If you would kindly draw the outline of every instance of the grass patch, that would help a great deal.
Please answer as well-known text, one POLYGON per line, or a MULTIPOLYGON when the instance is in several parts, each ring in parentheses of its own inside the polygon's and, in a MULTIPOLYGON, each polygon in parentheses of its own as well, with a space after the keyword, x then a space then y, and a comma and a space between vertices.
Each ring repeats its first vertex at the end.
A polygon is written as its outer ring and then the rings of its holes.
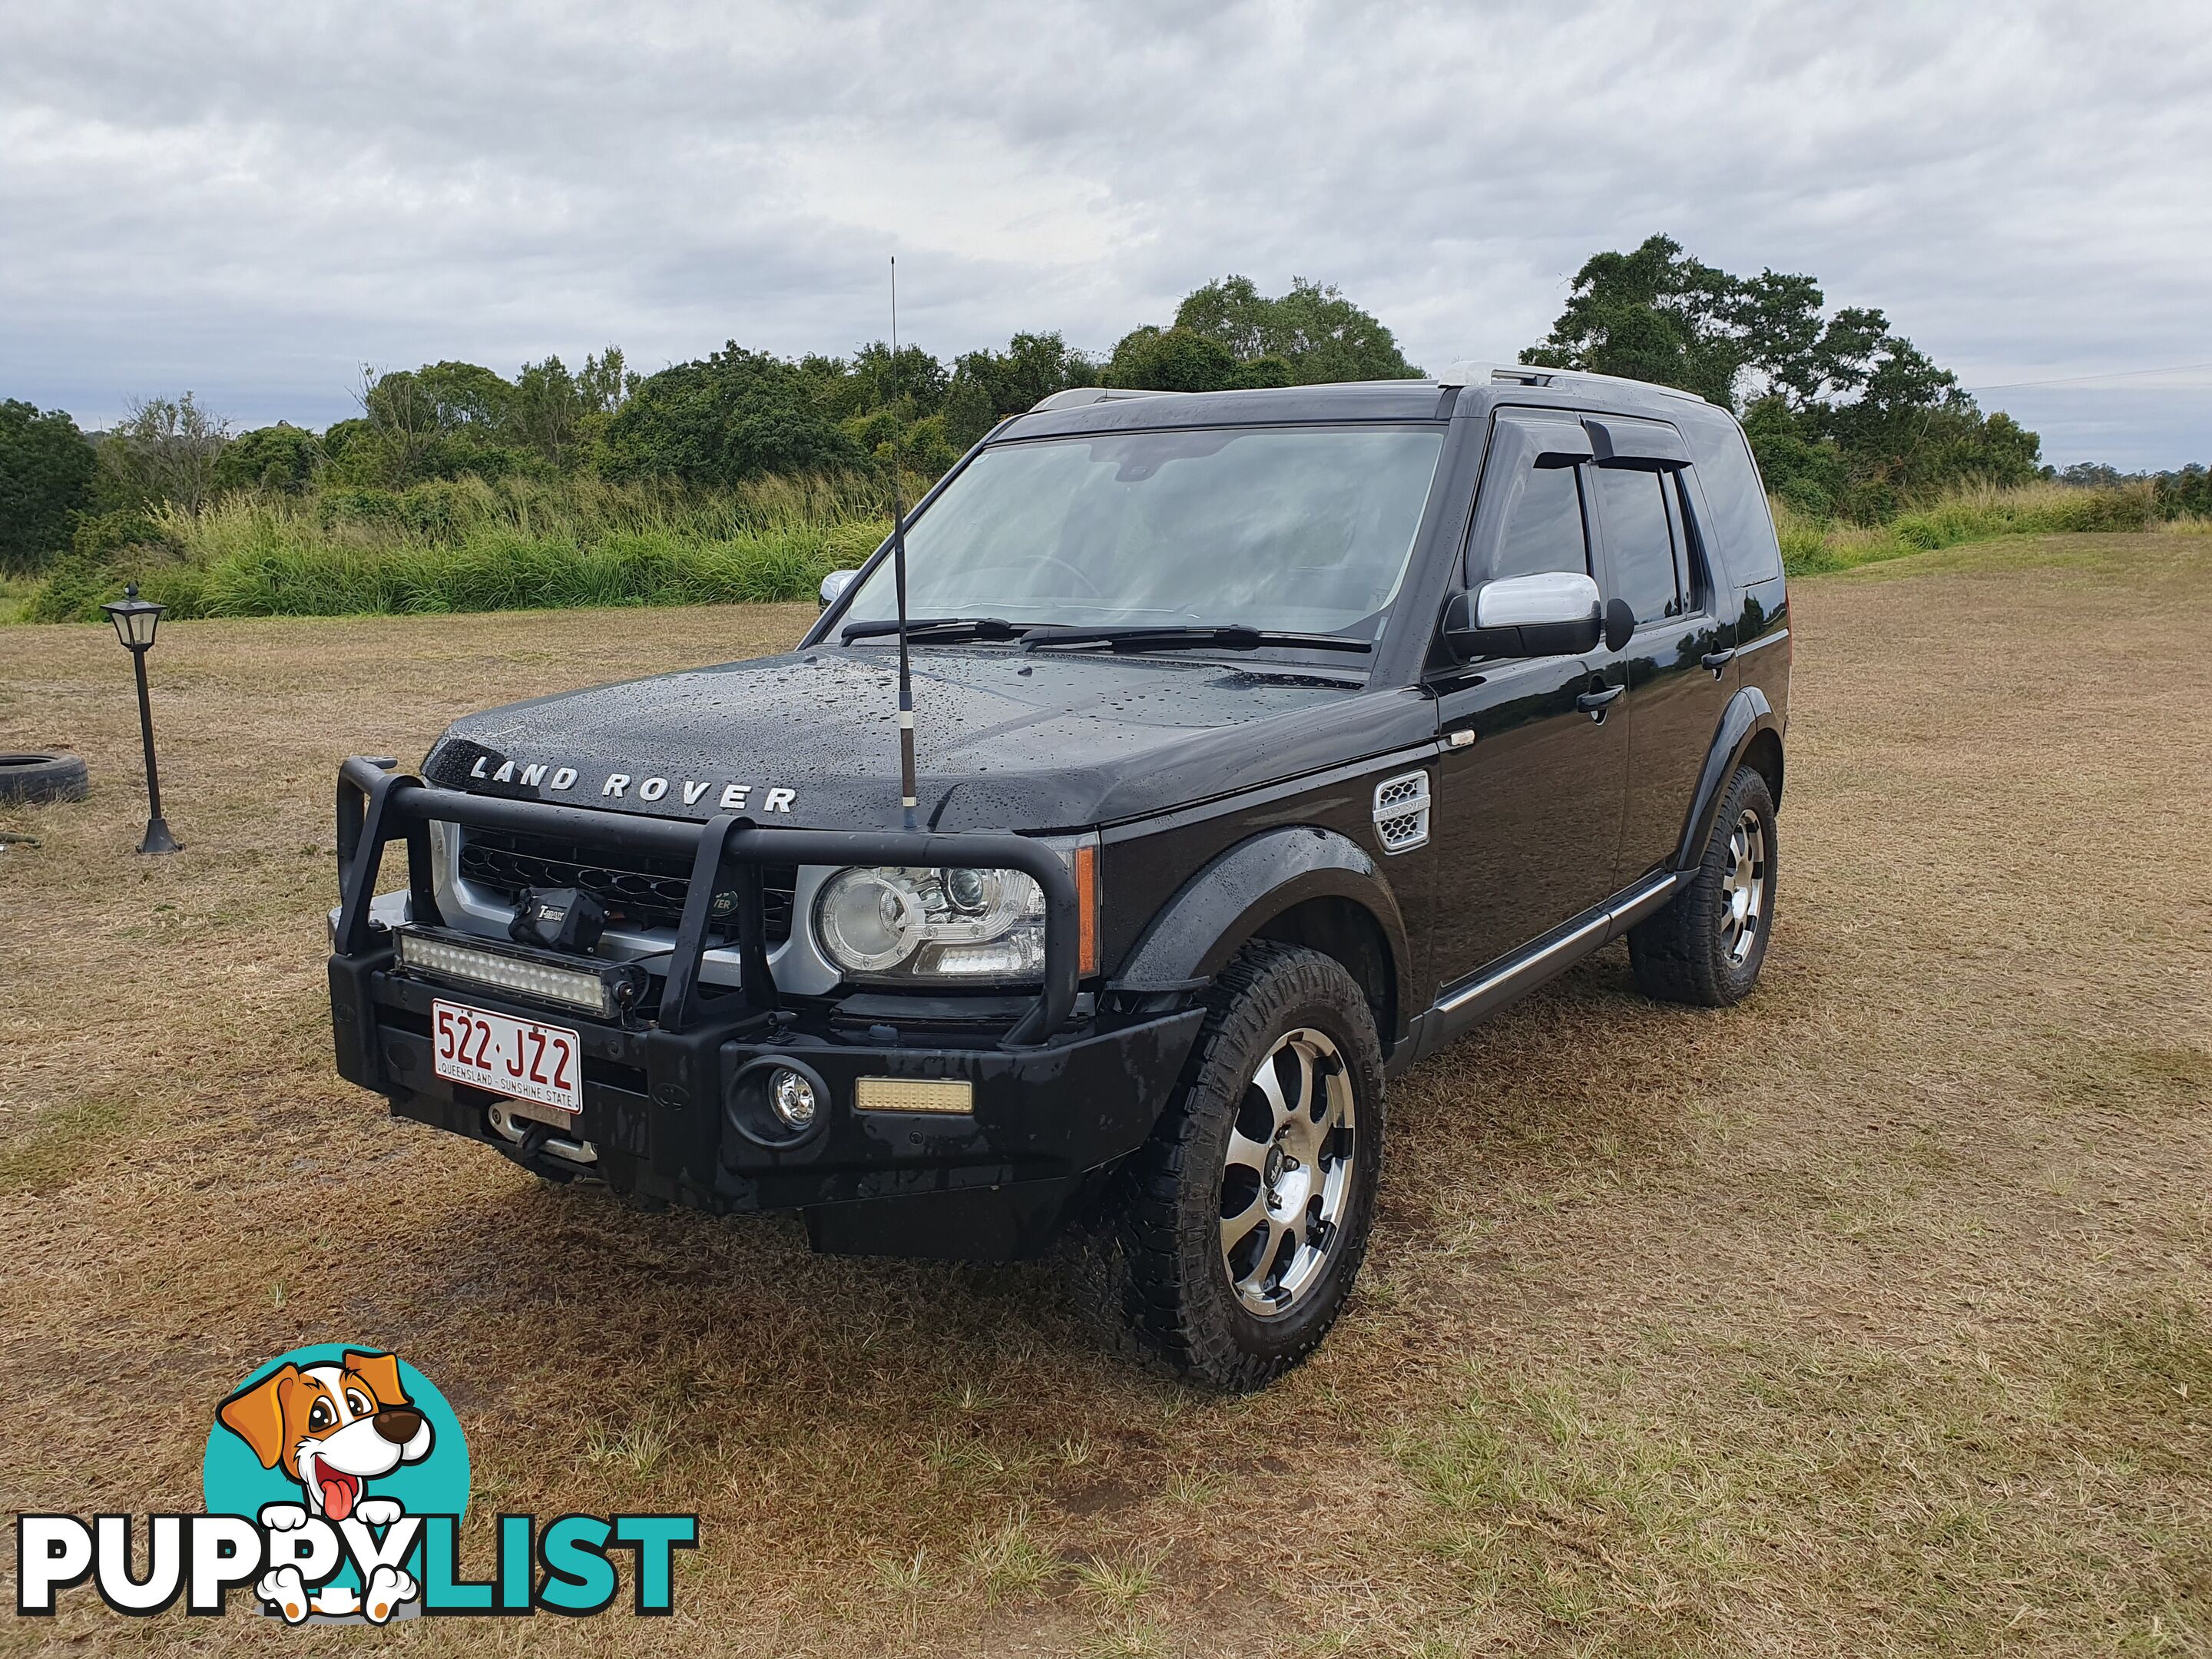
POLYGON ((587 1463, 596 1466, 614 1466, 625 1470, 641 1480, 651 1480, 665 1462, 673 1446, 673 1438, 666 1425, 650 1417, 618 1431, 597 1420, 586 1425, 584 1450, 587 1463))
POLYGON ((0 573, 0 626, 30 620, 27 613, 31 602, 42 586, 42 579, 33 576, 0 573))
MULTIPOLYGON (((2102 489, 2039 483, 2006 489, 1986 485, 1966 485, 1877 526, 1862 526, 1812 517, 1778 498, 1771 501, 1786 571, 1792 575, 1822 574, 1949 547, 2014 535, 2143 531, 2155 521, 2155 503, 2148 484, 2102 489)), ((2212 528, 2191 520, 2174 524, 2176 529, 2212 528)))
POLYGON ((1724 1463, 1710 1459, 1687 1434, 1635 1413, 1589 1407, 1558 1382, 1470 1386, 1457 1411, 1431 1431, 1400 1439, 1392 1450, 1437 1506, 1440 1524, 1425 1539, 1426 1551, 1449 1567, 1471 1613, 1508 1601, 1539 1609, 1544 1621, 1591 1637, 1622 1622, 1671 1627, 1695 1623, 1740 1566, 1740 1543, 1726 1525, 1732 1494, 1724 1463))
POLYGON ((969 1583, 981 1594, 986 1607, 994 1607, 1004 1601, 1023 1601, 1043 1594, 1065 1571, 1065 1564, 1038 1541, 1027 1510, 1017 1510, 1002 1527, 976 1526, 962 1563, 969 1583))
POLYGON ((1109 1627, 1080 1650, 1083 1659, 1166 1659, 1174 1650, 1165 1632, 1153 1624, 1131 1620, 1109 1627))
POLYGON ((67 1102, 45 1111, 29 1130, 0 1146, 0 1194, 35 1196, 55 1191, 78 1178, 86 1153, 127 1128, 132 1115, 121 1103, 108 1097, 67 1102))
POLYGON ((14 603, 21 621, 92 621, 129 580, 179 618, 454 613, 511 610, 769 602, 809 599, 829 570, 858 565, 889 531, 886 493, 871 477, 765 481, 744 491, 711 496, 580 479, 553 484, 469 478, 402 491, 333 490, 302 497, 247 492, 227 496, 196 515, 170 507, 152 514, 140 538, 118 550, 75 554, 14 603))
POLYGON ((1170 1549, 1165 1543, 1148 1549, 1134 1547, 1117 1554, 1075 1564, 1073 1573, 1079 1589, 1106 1614, 1120 1617, 1130 1615, 1137 1604, 1160 1587, 1159 1569, 1170 1549))
POLYGON ((1876 1612, 1888 1632, 1915 1650, 1997 1652, 2024 1626, 2060 1646, 2118 1635, 2120 1651, 2161 1651, 2160 1638, 2196 1631, 2212 1571, 2187 1542, 2178 1490, 2203 1481, 2203 1400, 2212 1386, 2212 1337, 2201 1310, 2185 1301, 2148 1297, 2097 1311, 2066 1341, 2044 1352, 1990 1353, 1975 1339, 1917 1357, 1801 1338, 1705 1340, 1686 1356, 1674 1342, 1651 1342, 1639 1364, 1527 1380, 1480 1380, 1450 1415, 1390 1448, 1433 1506, 1423 1547, 1449 1570, 1474 1622, 1495 1607, 1532 1612, 1593 1653, 1699 1646, 1723 1624, 1734 1599, 1787 1564, 1819 1559, 1820 1581, 1794 1587, 1832 1607, 1876 1612))
MULTIPOLYGON (((857 566, 889 532, 889 487, 872 475, 764 480, 738 491, 708 495, 659 485, 613 485, 589 477, 556 482, 466 477, 399 490, 331 489, 301 496, 243 491, 194 514, 164 507, 119 532, 134 538, 120 548, 85 547, 40 578, 0 578, 0 622, 101 621, 100 605, 132 580, 178 618, 428 614, 787 601, 809 599, 829 570, 857 566)), ((2009 489, 1969 485, 1874 526, 1810 517, 1779 498, 1772 503, 1786 570, 1796 575, 1819 574, 2013 534, 2144 530, 2156 509, 2148 484, 2097 489, 2046 483, 2009 489)), ((2202 534, 2212 521, 2182 520, 2170 527, 2202 534)))

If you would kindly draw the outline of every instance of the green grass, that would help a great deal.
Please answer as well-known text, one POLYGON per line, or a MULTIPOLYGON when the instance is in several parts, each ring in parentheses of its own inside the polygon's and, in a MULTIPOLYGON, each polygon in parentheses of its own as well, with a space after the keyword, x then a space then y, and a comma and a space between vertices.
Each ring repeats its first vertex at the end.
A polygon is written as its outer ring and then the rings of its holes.
POLYGON ((133 1125, 133 1112, 115 1098, 79 1097, 52 1108, 35 1119, 31 1127, 0 1145, 0 1195, 37 1194, 54 1190, 82 1175, 86 1159, 100 1146, 133 1125))
POLYGON ((2146 530, 2154 523, 2154 503, 2148 485, 2094 490, 2047 483, 2002 489, 1984 485, 1963 487, 1875 526, 1812 518, 1778 498, 1772 504, 1786 569, 1792 575, 1823 574, 1914 554, 2013 535, 2146 530))
POLYGON ((1065 1573, 1066 1566, 1039 1537, 1026 1508, 1017 1508, 1000 1527, 981 1522, 975 1527, 961 1563, 970 1583, 980 1590, 987 1606, 995 1606, 1005 1601, 1022 1601, 1046 1593, 1065 1573))
POLYGON ((767 480, 742 492, 708 496, 580 480, 553 484, 466 479, 399 492, 342 490, 298 497, 246 493, 226 497, 197 515, 169 507, 151 515, 159 538, 101 556, 68 558, 17 605, 23 621, 98 620, 100 605, 131 580, 178 617, 368 615, 780 601, 809 598, 827 571, 857 565, 889 531, 885 492, 873 479, 767 480))
POLYGON ((2106 1651, 2197 1651, 2173 1632, 2191 1628, 2203 1570, 2165 1494, 2196 1470, 2192 1406, 2212 1385, 2212 1332, 2200 1308, 2150 1292, 2140 1304, 2094 1309, 2075 1338, 2039 1353, 1992 1356, 1970 1343, 1906 1357, 1872 1345, 1799 1335, 1731 1342, 1709 1332, 1695 1338, 1696 1375, 1671 1368, 1673 1338, 1648 1337, 1641 1364, 1584 1370, 1579 1394, 1563 1381, 1492 1376, 1469 1382, 1456 1409, 1416 1431, 1396 1433, 1389 1448, 1429 1502, 1423 1551, 1449 1571, 1470 1613, 1532 1606, 1585 1651, 1700 1651, 1708 1645, 1734 1598, 1785 1563, 1826 1558, 1817 1590, 1837 1605, 1875 1603, 1903 1650, 1966 1653, 2004 1650, 2016 1612, 2031 1605, 2057 1650, 2082 1651, 2101 1622, 2106 1651))
MULTIPOLYGON (((179 618, 458 613, 494 611, 786 601, 808 599, 829 570, 857 565, 888 532, 889 491, 882 480, 857 477, 763 480, 740 491, 708 495, 659 486, 466 478, 395 491, 334 489, 301 497, 246 493, 227 496, 196 515, 169 507, 150 515, 154 540, 103 555, 65 558, 43 579, 0 579, 0 622, 94 621, 129 580, 179 618)), ((1808 517, 1779 499, 1773 505, 1787 571, 1805 576, 2009 535, 2148 528, 2154 508, 2147 486, 2093 490, 2043 484, 2008 489, 1969 486, 1873 527, 1808 517)))
POLYGON ((32 599, 40 586, 40 580, 35 577, 0 574, 0 626, 27 620, 26 613, 32 599))

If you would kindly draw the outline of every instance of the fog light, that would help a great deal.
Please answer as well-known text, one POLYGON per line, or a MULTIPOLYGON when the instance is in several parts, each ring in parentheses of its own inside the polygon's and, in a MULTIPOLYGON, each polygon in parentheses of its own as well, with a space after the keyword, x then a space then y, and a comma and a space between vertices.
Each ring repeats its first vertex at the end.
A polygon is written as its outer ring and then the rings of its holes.
POLYGON ((794 1131, 803 1131, 813 1123, 817 1111, 817 1101, 814 1086, 805 1076, 787 1067, 776 1070, 769 1080, 771 1107, 778 1119, 794 1131))
MULTIPOLYGON (((726 1085, 723 1105, 723 1123, 737 1139, 780 1155, 801 1155, 801 1149, 817 1144, 829 1127, 833 1097, 829 1084, 813 1066, 790 1054, 757 1055, 739 1066, 726 1085)), ((723 1159, 732 1168, 742 1167, 746 1158, 741 1148, 725 1144, 723 1159)))

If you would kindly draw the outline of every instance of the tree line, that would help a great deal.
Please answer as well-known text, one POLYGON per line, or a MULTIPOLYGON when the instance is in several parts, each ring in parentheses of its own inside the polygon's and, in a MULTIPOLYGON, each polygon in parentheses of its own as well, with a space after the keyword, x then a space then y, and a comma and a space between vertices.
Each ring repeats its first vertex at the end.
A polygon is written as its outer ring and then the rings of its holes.
POLYGON ((318 433, 285 422, 239 433, 187 394, 136 402, 113 431, 86 435, 65 413, 0 402, 0 568, 36 570, 73 544, 83 553, 126 543, 148 508, 164 502, 192 513, 227 491, 400 490, 438 478, 595 475, 618 482, 658 478, 702 490, 729 489, 768 476, 892 470, 934 477, 1000 420, 1067 387, 1091 384, 1179 392, 1418 376, 1387 327, 1333 287, 1296 278, 1287 294, 1265 296, 1249 278, 1231 275, 1187 295, 1170 324, 1136 328, 1104 355, 1085 354, 1056 331, 1015 333, 1003 349, 968 351, 944 362, 920 347, 871 343, 846 358, 813 353, 791 360, 732 343, 702 359, 641 375, 611 345, 572 372, 558 356, 524 366, 513 378, 462 361, 362 375, 356 415, 318 433))
MULTIPOLYGON (((1420 376, 1385 325, 1332 286, 1298 278, 1277 296, 1233 274, 1188 293, 1168 323, 1134 328, 1103 355, 1077 349, 1059 331, 1014 333, 1006 346, 939 359, 917 346, 787 358, 730 343, 702 358, 641 374, 611 344, 572 371, 557 355, 507 375, 462 361, 362 375, 356 415, 319 433, 284 422, 239 433, 187 394, 137 402, 113 431, 87 436, 65 413, 0 401, 0 569, 34 571, 74 544, 81 554, 129 543, 147 510, 163 503, 191 514, 228 491, 395 490, 456 477, 661 480, 702 491, 726 490, 766 477, 876 471, 935 476, 1000 420, 1060 390, 1081 385, 1194 392, 1420 376)), ((1814 278, 1765 270, 1754 278, 1729 275, 1657 234, 1632 251, 1599 252, 1582 267, 1553 329, 1521 361, 1656 381, 1694 392, 1741 415, 1771 491, 1811 515, 1875 521, 1951 483, 1974 478, 2004 485, 2041 476, 2039 439, 2002 412, 1988 413, 1873 307, 1829 307, 1814 278)), ((2166 477, 2172 510, 2212 511, 2203 467, 2166 477)))
POLYGON ((2002 411, 1984 412, 1956 379, 1894 330, 1880 308, 1830 307, 1814 277, 1767 270, 1747 278, 1703 263, 1665 235, 1653 235, 1633 250, 1595 254, 1577 273, 1565 306, 1544 341, 1522 352, 1521 362, 1620 375, 1686 389, 1734 410, 1742 421, 1771 494, 1810 516, 1875 524, 1963 483, 2016 485, 2039 478, 2083 489, 2149 483, 2158 517, 2212 516, 2212 474, 2201 463, 2154 475, 2126 475, 2110 466, 2080 463, 2061 471, 2040 463, 2040 438, 2002 411))
POLYGON ((1814 277, 1767 270, 1745 278, 1701 262, 1666 235, 1653 235, 1632 251, 1597 253, 1577 274, 1566 306, 1545 341, 1521 353, 1522 362, 1626 376, 1684 388, 1736 411, 1743 421, 1770 491, 1809 514, 1875 521, 1946 485, 1972 478, 2006 486, 2040 477, 2039 437, 2002 412, 1984 414, 1957 381, 1869 307, 1829 308, 1814 277))

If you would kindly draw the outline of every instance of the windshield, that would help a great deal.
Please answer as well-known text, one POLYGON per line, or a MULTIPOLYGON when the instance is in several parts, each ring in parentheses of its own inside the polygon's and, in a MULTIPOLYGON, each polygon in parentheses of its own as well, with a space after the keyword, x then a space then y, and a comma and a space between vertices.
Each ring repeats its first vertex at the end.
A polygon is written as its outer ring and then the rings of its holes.
MULTIPOLYGON (((1341 428, 1202 428, 1021 441, 987 448, 907 532, 910 617, 1000 617, 1013 623, 1115 627, 1219 625, 1374 639, 1401 583, 1442 446, 1441 428, 1369 425, 1341 428)), ((888 559, 869 576, 842 620, 848 623, 889 619, 896 614, 893 571, 888 559)))

